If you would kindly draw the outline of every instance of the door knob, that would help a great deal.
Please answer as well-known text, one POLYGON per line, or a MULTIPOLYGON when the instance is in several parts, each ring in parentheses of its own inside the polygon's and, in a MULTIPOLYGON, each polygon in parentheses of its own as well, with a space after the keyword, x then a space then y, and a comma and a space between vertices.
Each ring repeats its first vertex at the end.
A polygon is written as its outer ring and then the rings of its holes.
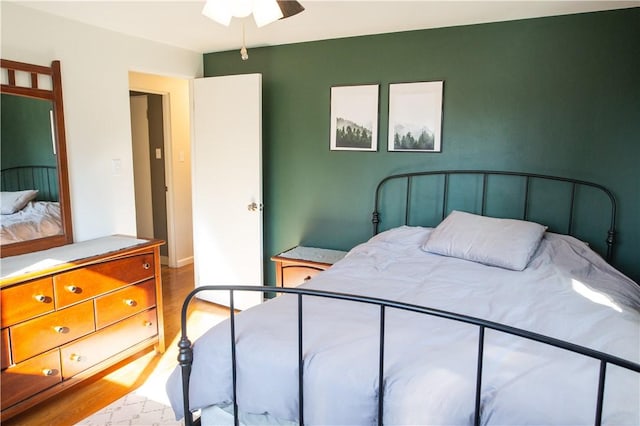
POLYGON ((261 204, 257 204, 256 202, 252 202, 247 206, 249 211, 262 211, 263 207, 263 205, 261 204))

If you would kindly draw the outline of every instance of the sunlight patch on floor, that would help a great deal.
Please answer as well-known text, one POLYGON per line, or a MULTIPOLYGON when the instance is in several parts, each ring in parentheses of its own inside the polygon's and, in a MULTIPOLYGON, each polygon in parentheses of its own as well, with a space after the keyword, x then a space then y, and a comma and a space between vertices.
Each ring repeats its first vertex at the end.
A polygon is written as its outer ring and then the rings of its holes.
MULTIPOLYGON (((153 372, 147 379, 143 385, 136 390, 136 394, 143 396, 160 403, 168 405, 169 404, 165 389, 165 385, 168 378, 177 365, 179 335, 171 342, 167 342, 166 351, 161 357, 153 372)), ((189 339, 193 342, 211 327, 216 324, 227 318, 227 316, 221 314, 194 310, 188 317, 188 327, 187 331, 189 339)))
MULTIPOLYGON (((121 386, 132 388, 131 392, 99 411, 85 419, 77 425, 88 426, 94 426, 108 424, 148 425, 155 424, 166 426, 181 425, 184 421, 176 421, 167 396, 165 388, 167 379, 177 365, 179 334, 171 342, 167 342, 166 351, 160 355, 153 352, 144 355, 110 375, 105 376, 106 379, 121 386), (135 388, 146 377, 144 383, 135 388)), ((207 330, 228 317, 226 308, 214 309, 215 312, 207 311, 206 305, 203 310, 193 309, 188 318, 188 337, 193 342, 207 330)))

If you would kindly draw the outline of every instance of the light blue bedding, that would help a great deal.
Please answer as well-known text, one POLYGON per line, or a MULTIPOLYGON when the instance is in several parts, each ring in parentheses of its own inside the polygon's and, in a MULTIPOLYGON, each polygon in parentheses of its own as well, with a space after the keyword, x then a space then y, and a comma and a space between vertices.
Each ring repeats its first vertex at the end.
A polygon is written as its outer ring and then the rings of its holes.
MULTIPOLYGON (((432 230, 418 227, 401 227, 382 233, 350 251, 347 257, 310 281, 304 287, 390 299, 478 317, 547 335, 605 352, 640 363, 640 287, 602 260, 583 243, 571 237, 547 233, 525 271, 513 271, 429 253, 419 249, 432 230)), ((478 334, 477 327, 413 313, 387 309, 384 393, 384 424, 473 424, 478 334)), ((527 424, 562 425, 594 424, 599 362, 549 346, 488 330, 486 334, 481 404, 482 424, 505 425, 527 424)), ((306 297, 304 301, 304 417, 307 424, 360 425, 377 423, 379 307, 350 302, 306 297)), ((283 295, 236 316, 239 410, 294 422, 298 420, 297 296, 283 295)), ((216 326, 195 342, 190 395, 192 409, 231 403, 231 369, 228 322, 216 326)), ((607 371, 603 424, 640 425, 640 375, 611 366, 607 371)), ((180 371, 176 368, 166 386, 178 419, 182 416, 180 371)))

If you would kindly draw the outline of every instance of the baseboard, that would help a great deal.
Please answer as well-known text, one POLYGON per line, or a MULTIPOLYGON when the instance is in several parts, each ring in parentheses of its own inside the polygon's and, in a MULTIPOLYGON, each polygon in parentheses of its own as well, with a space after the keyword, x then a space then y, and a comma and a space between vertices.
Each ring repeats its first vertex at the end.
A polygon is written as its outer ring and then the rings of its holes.
POLYGON ((178 260, 176 267, 180 267, 188 265, 194 263, 194 259, 193 256, 192 256, 178 260))

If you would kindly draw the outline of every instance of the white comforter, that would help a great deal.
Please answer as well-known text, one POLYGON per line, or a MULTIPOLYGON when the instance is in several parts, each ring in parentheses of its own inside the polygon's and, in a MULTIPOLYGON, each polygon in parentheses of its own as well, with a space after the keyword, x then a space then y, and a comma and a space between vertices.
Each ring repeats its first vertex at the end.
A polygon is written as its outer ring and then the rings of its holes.
POLYGON ((50 202, 39 201, 35 202, 30 202, 22 209, 14 214, 6 215, 0 215, 0 240, 1 244, 7 244, 62 234, 62 224, 60 206, 58 202, 50 202))
MULTIPOLYGON (((306 287, 396 300, 483 318, 573 342, 640 363, 640 287, 608 265, 584 244, 574 238, 547 233, 528 267, 521 273, 427 253, 419 248, 431 229, 403 226, 380 234, 352 250, 347 257, 309 282, 306 287)), ((386 322, 384 424, 441 425, 473 424, 478 327, 388 308, 386 322)), ((581 425, 594 423, 599 362, 538 343, 486 330, 481 408, 483 425, 581 425)), ((341 425, 376 424, 377 418, 379 307, 308 297, 304 299, 304 416, 306 424, 341 425)), ((238 404, 241 412, 266 413, 281 419, 298 420, 297 355, 297 297, 286 294, 236 316, 238 371, 238 404)), ((195 343, 190 393, 192 409, 231 402, 231 370, 228 323, 214 327, 195 343)), ((603 424, 640 425, 640 375, 611 365, 607 370, 603 424)), ((180 372, 176 368, 166 387, 178 417, 182 417, 180 372)))

